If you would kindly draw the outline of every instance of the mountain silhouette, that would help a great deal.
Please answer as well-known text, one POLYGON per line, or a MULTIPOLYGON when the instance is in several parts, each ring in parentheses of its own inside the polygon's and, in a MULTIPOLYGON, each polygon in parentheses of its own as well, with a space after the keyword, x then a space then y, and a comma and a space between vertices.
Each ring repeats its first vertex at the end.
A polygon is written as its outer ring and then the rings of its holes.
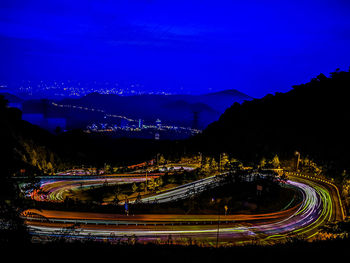
MULTIPOLYGON (((60 115, 68 119, 68 125, 71 129, 76 128, 85 128, 88 123, 95 122, 100 122, 105 121, 105 114, 111 114, 124 116, 135 120, 142 119, 148 124, 154 124, 157 119, 161 119, 162 123, 169 125, 173 125, 189 127, 193 125, 194 114, 197 114, 199 128, 203 129, 210 123, 218 119, 225 109, 236 102, 241 103, 246 100, 251 100, 252 98, 236 90, 225 91, 200 95, 145 95, 123 96, 112 94, 105 94, 93 93, 78 99, 66 98, 56 103, 67 105, 72 105, 86 108, 103 110, 103 114, 89 111, 77 111, 73 109, 61 108, 54 108, 48 109, 50 113, 56 116, 60 115)), ((24 112, 38 111, 41 101, 33 100, 24 103, 24 112)))
POLYGON ((350 141, 348 137, 348 130, 347 126, 350 120, 348 90, 350 86, 350 72, 337 71, 331 73, 329 78, 321 74, 308 83, 295 86, 288 92, 284 93, 268 94, 264 98, 247 101, 241 104, 236 103, 227 109, 218 120, 209 125, 201 134, 191 140, 193 151, 222 152, 229 152, 242 159, 258 161, 261 157, 269 157, 278 154, 284 157, 292 157, 295 151, 299 151, 302 155, 311 157, 322 163, 326 164, 330 170, 341 169, 348 166, 350 141))

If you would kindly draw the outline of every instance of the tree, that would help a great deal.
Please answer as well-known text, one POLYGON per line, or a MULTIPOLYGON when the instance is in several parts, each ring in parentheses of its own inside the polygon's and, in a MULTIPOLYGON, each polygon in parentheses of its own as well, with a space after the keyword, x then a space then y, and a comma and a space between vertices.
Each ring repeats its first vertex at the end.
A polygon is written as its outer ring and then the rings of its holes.
POLYGON ((50 174, 53 174, 53 167, 50 161, 49 163, 48 161, 47 165, 47 169, 50 174))
POLYGON ((6 161, 0 168, 0 220, 1 224, 0 231, 0 244, 3 245, 10 244, 14 244, 19 247, 20 243, 24 244, 30 244, 30 237, 23 219, 20 217, 21 209, 18 205, 18 198, 20 194, 20 190, 17 184, 11 180, 11 175, 7 169, 6 165, 6 161))
POLYGON ((136 184, 137 183, 133 183, 132 187, 132 191, 135 192, 136 192, 138 188, 136 184))
POLYGON ((220 163, 220 169, 223 170, 227 167, 229 163, 229 159, 227 154, 226 153, 222 153, 224 154, 221 154, 220 163))
POLYGON ((215 158, 212 158, 210 164, 210 169, 213 170, 218 170, 218 162, 216 162, 215 158))
POLYGON ((232 158, 229 163, 230 169, 241 169, 243 166, 242 161, 241 163, 238 159, 232 158))
POLYGON ((278 155, 276 154, 271 161, 271 164, 273 168, 280 168, 280 161, 278 155))
POLYGON ((147 184, 147 188, 151 191, 154 191, 155 189, 156 183, 155 185, 155 181, 152 177, 148 182, 147 184))
POLYGON ((110 164, 106 164, 104 168, 105 168, 105 173, 107 174, 112 173, 113 170, 110 164))
POLYGON ((209 172, 210 170, 210 158, 208 157, 206 157, 203 164, 202 168, 203 172, 209 172))
POLYGON ((259 166, 261 167, 259 168, 264 168, 266 166, 267 162, 265 158, 263 157, 260 161, 259 166))
POLYGON ((139 187, 141 191, 142 190, 145 190, 145 183, 141 183, 139 187))
POLYGON ((159 164, 165 164, 166 162, 166 161, 163 155, 160 155, 158 160, 159 164))

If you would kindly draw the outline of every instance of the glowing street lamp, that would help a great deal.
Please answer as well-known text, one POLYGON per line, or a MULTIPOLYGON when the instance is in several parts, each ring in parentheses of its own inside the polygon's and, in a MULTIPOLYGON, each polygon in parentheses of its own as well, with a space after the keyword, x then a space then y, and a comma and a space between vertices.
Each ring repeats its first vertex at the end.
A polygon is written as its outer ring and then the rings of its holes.
POLYGON ((295 151, 295 155, 297 156, 297 160, 296 171, 298 171, 299 164, 300 160, 300 153, 297 151, 295 151))

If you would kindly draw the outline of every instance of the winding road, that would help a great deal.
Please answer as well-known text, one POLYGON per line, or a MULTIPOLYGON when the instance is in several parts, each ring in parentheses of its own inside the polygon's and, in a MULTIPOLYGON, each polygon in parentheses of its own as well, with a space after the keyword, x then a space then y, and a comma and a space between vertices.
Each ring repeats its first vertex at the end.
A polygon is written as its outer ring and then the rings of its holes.
MULTIPOLYGON (((113 242, 117 240, 135 238, 140 242, 160 241, 165 242, 170 240, 174 243, 187 243, 189 239, 194 240, 205 245, 228 245, 256 241, 269 244, 284 240, 289 237, 298 236, 305 238, 311 238, 316 235, 320 227, 329 222, 343 219, 342 208, 333 186, 328 182, 302 177, 290 176, 285 184, 299 192, 302 197, 301 202, 284 210, 271 213, 248 215, 249 214, 227 215, 158 215, 150 214, 130 216, 123 215, 43 210, 39 211, 34 209, 25 210, 23 215, 31 233, 35 238, 44 239, 50 237, 62 237, 76 239, 82 239, 91 238, 113 242)), ((200 181, 178 187, 164 193, 144 199, 144 201, 158 200, 160 202, 167 202, 178 196, 182 197, 194 193, 188 190, 199 191, 206 186, 216 182, 217 176, 212 176, 200 181)))
MULTIPOLYGON (((145 182, 146 179, 142 173, 142 176, 128 175, 130 176, 106 177, 83 177, 79 179, 70 179, 54 178, 41 180, 40 187, 38 190, 31 191, 27 194, 34 200, 39 201, 62 202, 64 201, 66 197, 76 195, 75 193, 84 189, 88 189, 92 187, 96 187, 101 186, 104 184, 113 185, 117 185, 137 183, 145 182)), ((147 180, 158 178, 160 175, 149 175, 147 180)))

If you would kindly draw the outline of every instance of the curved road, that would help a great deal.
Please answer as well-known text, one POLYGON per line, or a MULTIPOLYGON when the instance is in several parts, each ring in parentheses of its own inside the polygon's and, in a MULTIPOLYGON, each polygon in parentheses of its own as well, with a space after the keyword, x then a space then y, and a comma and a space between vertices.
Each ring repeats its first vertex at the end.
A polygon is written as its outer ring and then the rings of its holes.
MULTIPOLYGON (((94 177, 88 177, 77 179, 47 179, 41 181, 40 189, 33 191, 27 194, 34 200, 39 201, 43 201, 60 202, 64 201, 66 197, 70 195, 74 195, 74 192, 78 191, 92 187, 102 186, 103 184, 114 185, 128 184, 144 182, 147 181, 142 173, 142 176, 130 176, 108 177, 102 177, 98 178, 94 177)), ((158 175, 149 175, 147 180, 158 178, 158 175)))
MULTIPOLYGON (((264 243, 273 243, 279 240, 284 240, 289 237, 297 235, 307 238, 313 237, 317 232, 320 226, 330 221, 337 220, 339 216, 336 198, 328 183, 298 177, 290 177, 286 184, 302 194, 302 202, 292 207, 273 213, 250 215, 142 215, 132 216, 75 212, 26 210, 23 214, 31 233, 39 239, 52 236, 68 237, 73 239, 90 238, 108 240, 112 242, 117 239, 135 237, 142 242, 147 242, 157 240, 165 241, 170 238, 175 243, 184 243, 190 238, 206 245, 214 245, 218 240, 218 244, 236 244, 244 242, 258 241, 264 243)), ((171 196, 178 195, 183 196, 189 189, 193 188, 193 184, 177 188, 160 195, 157 200, 170 200, 171 196)), ((203 186, 203 180, 195 184, 198 190, 203 186)), ((204 183, 214 182, 215 177, 209 177, 204 183)))

